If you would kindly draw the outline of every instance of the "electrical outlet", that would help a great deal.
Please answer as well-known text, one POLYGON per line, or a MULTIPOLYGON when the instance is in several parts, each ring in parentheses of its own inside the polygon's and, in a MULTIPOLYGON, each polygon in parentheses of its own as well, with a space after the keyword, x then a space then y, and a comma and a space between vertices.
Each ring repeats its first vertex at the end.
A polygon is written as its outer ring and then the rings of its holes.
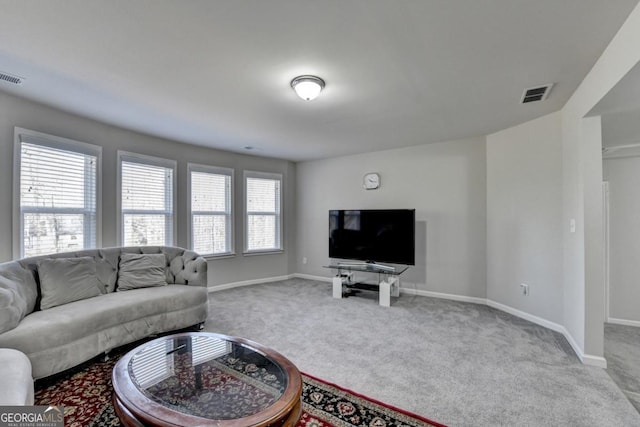
POLYGON ((529 285, 524 283, 521 283, 520 285, 522 290, 522 294, 526 296, 530 295, 529 294, 529 285))
POLYGON ((302 263, 305 264, 307 264, 307 257, 303 257, 302 259, 302 263))

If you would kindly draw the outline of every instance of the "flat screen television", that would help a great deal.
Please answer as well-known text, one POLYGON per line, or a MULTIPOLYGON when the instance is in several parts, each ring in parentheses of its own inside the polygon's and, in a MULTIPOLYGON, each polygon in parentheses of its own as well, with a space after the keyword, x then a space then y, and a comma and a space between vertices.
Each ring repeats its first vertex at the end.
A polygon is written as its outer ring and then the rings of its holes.
POLYGON ((385 263, 411 265, 415 265, 415 209, 389 209, 385 210, 329 210, 329 258, 356 260, 374 263, 385 263))

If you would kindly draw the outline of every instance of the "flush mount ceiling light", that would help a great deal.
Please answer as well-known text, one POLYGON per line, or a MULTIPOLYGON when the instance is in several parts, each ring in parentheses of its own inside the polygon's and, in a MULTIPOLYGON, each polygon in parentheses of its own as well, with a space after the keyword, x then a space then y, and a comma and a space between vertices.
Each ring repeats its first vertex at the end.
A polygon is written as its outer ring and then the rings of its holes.
POLYGON ((291 82, 291 86, 299 97, 304 100, 309 101, 315 99, 319 95, 321 91, 325 86, 325 82, 320 78, 315 76, 307 75, 295 77, 291 82))

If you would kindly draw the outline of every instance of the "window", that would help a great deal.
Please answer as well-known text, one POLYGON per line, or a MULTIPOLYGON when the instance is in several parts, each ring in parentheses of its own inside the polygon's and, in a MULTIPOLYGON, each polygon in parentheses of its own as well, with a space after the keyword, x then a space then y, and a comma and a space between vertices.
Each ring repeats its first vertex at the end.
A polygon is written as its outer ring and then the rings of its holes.
POLYGON ((232 221, 232 182, 233 170, 201 165, 189 164, 190 222, 190 238, 191 249, 202 255, 223 255, 233 253, 232 238, 233 234, 232 221))
POLYGON ((163 245, 172 246, 175 240, 175 216, 174 212, 175 200, 175 175, 176 165, 175 161, 123 152, 119 151, 119 169, 120 193, 118 198, 120 206, 119 225, 121 241, 123 246, 163 245))
POLYGON ((16 192, 19 196, 14 203, 15 216, 17 220, 14 230, 14 253, 18 258, 54 253, 94 248, 100 245, 98 208, 100 181, 101 147, 15 127, 15 184, 16 192))
POLYGON ((281 190, 282 176, 278 174, 273 174, 245 171, 245 201, 246 217, 245 240, 245 252, 252 252, 277 251, 282 249, 281 204, 281 190))

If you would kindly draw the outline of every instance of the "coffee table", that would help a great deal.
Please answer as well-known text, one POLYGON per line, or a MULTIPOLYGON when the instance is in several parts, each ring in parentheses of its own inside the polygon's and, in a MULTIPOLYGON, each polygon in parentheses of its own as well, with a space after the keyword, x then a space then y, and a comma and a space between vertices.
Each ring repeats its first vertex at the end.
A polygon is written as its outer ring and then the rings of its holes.
POLYGON ((170 335, 147 342, 134 349, 121 358, 114 368, 112 376, 114 392, 113 401, 117 415, 125 426, 190 426, 213 425, 222 427, 271 426, 295 426, 301 414, 302 378, 297 368, 281 354, 248 340, 212 333, 194 332, 170 335))

